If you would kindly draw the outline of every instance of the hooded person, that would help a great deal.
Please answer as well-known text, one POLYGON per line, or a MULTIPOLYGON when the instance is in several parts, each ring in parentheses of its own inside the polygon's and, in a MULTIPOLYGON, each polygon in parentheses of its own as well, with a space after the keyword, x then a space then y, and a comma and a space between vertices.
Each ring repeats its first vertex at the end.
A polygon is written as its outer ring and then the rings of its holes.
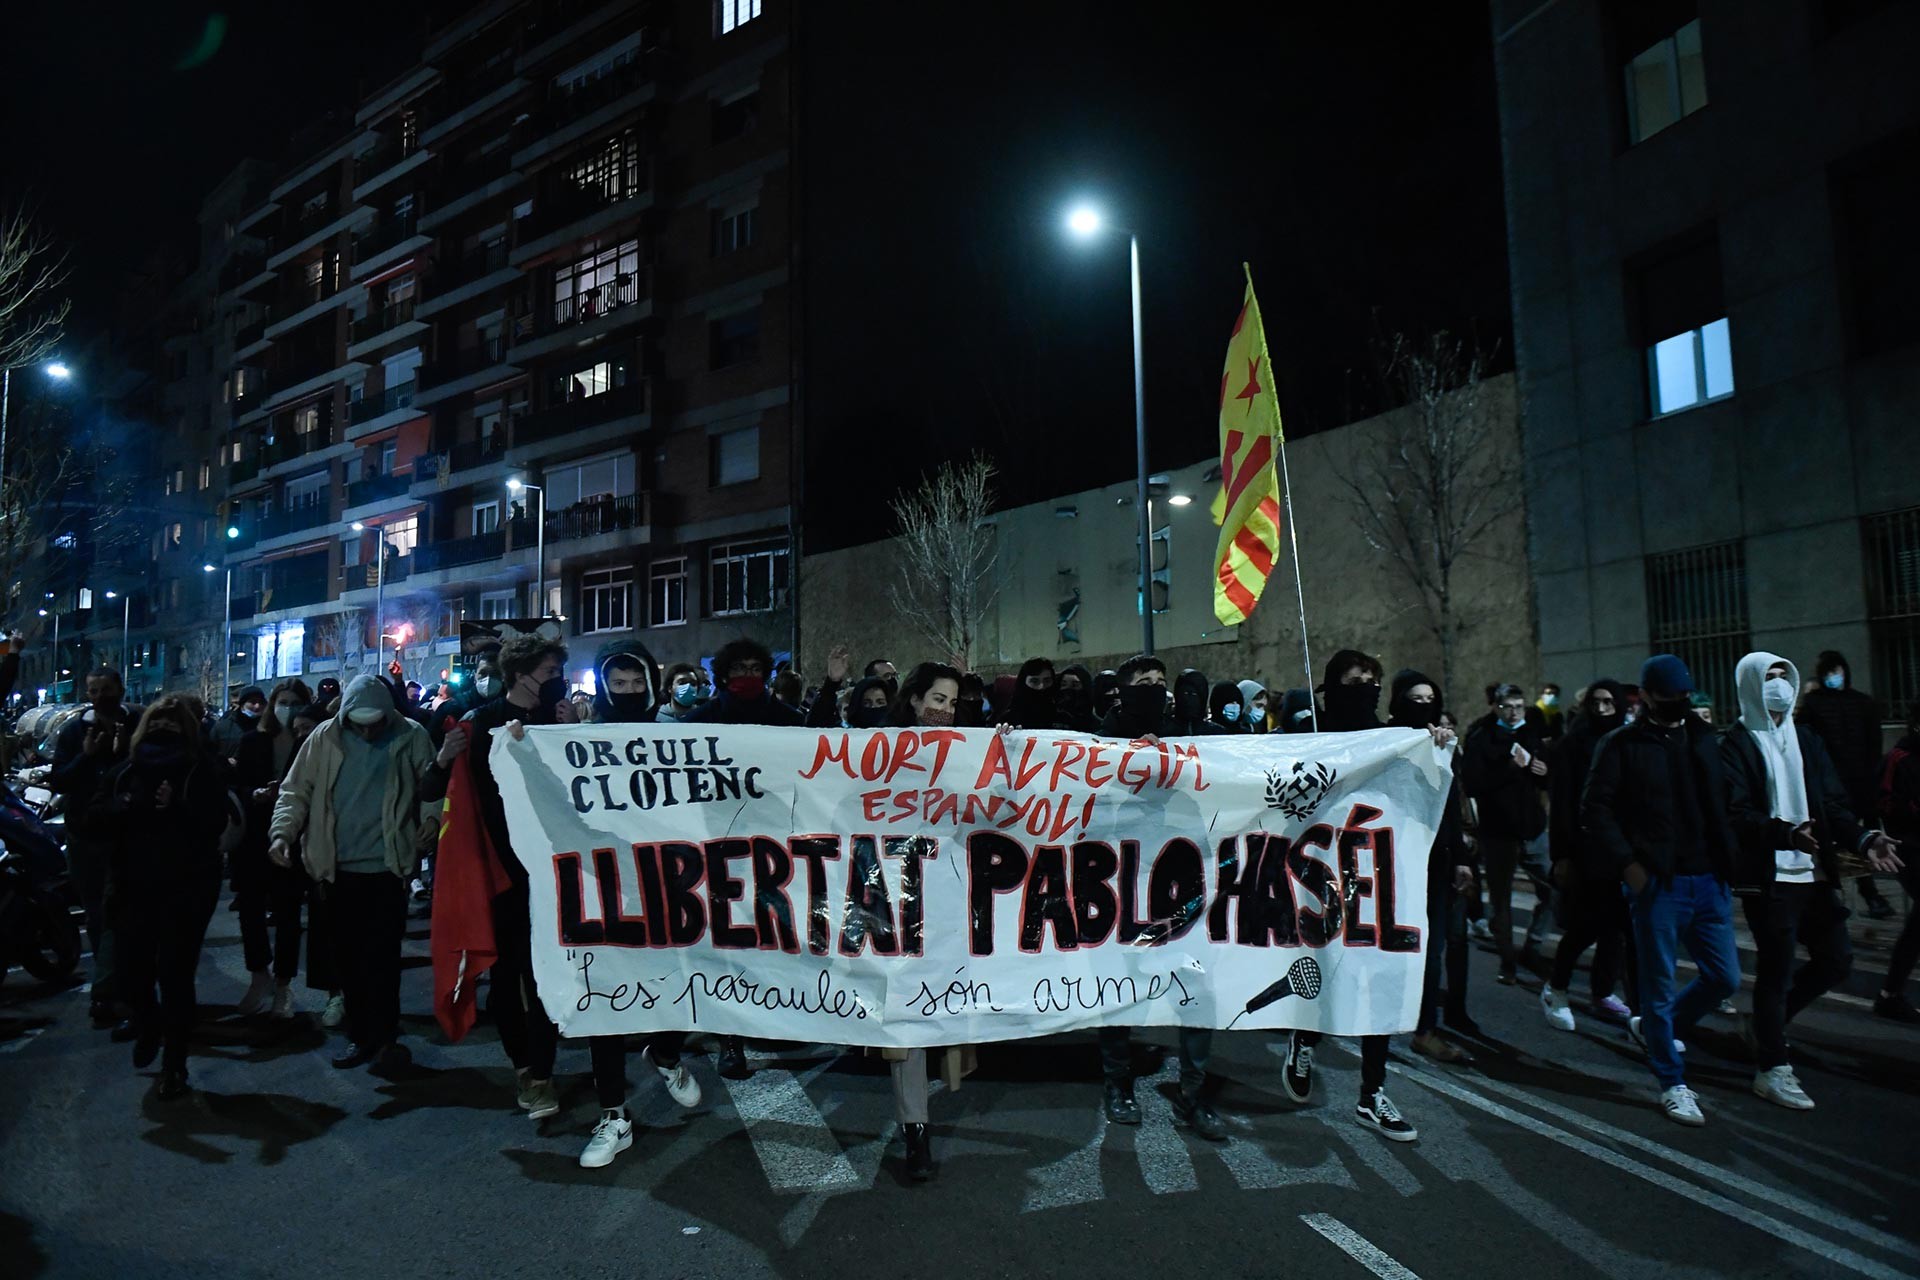
POLYGON ((1318 722, 1316 701, 1310 689, 1287 689, 1282 695, 1279 712, 1268 716, 1269 732, 1306 733, 1325 731, 1325 725, 1318 722))
POLYGON ((318 680, 315 690, 315 706, 329 716, 333 714, 337 700, 341 697, 342 689, 340 681, 336 678, 329 676, 318 680))
POLYGON ((1059 726, 1072 731, 1091 732, 1098 726, 1093 711, 1093 675, 1089 668, 1080 664, 1074 664, 1060 669, 1057 675, 1056 694, 1056 708, 1059 726))
MULTIPOLYGON (((1813 687, 1801 697, 1794 719, 1806 723, 1822 741, 1849 800, 1850 811, 1867 817, 1875 813, 1882 748, 1882 713, 1874 697, 1854 685, 1850 663, 1840 651, 1821 651, 1816 660, 1813 687)), ((1858 889, 1873 919, 1890 919, 1894 912, 1871 875, 1859 878, 1858 889)))
POLYGON ((1214 724, 1211 719, 1209 706, 1211 687, 1205 674, 1196 669, 1189 668, 1182 671, 1173 684, 1173 696, 1169 725, 1171 736, 1184 737, 1212 736, 1233 731, 1214 724))
POLYGON ((962 674, 956 712, 956 727, 967 728, 983 727, 987 724, 985 702, 986 688, 984 680, 976 673, 968 672, 962 674))
POLYGON ((215 721, 208 735, 212 745, 221 758, 231 763, 236 757, 240 741, 256 727, 260 719, 266 712, 266 693, 256 686, 249 686, 241 691, 227 713, 215 721))
POLYGON ((1238 684, 1244 709, 1244 721, 1247 731, 1254 733, 1264 733, 1278 730, 1285 731, 1284 726, 1270 717, 1269 693, 1265 686, 1253 679, 1242 679, 1238 684))
MULTIPOLYGON (((55 733, 46 785, 65 800, 66 857, 71 880, 83 908, 87 938, 92 952, 94 976, 90 1000, 90 1014, 96 1028, 105 1029, 121 1023, 115 980, 116 896, 112 869, 118 861, 120 826, 103 821, 93 803, 107 772, 126 758, 136 718, 124 707, 124 685, 120 672, 103 666, 89 673, 84 683, 90 706, 65 722, 55 733)), ((122 1038, 135 1029, 126 1023, 122 1038)))
POLYGON ((1008 720, 1019 683, 1018 677, 1014 675, 1002 675, 994 678, 989 688, 989 698, 988 715, 996 723, 1010 723, 1008 720))
POLYGON ((593 723, 640 723, 654 720, 659 706, 659 700, 654 681, 658 666, 650 653, 642 646, 634 644, 603 655, 596 668, 596 682, 590 705, 590 713, 593 723))
MULTIPOLYGON (((1511 905, 1514 880, 1526 864, 1527 846, 1545 831, 1546 817, 1542 796, 1549 783, 1549 768, 1539 734, 1526 718, 1530 705, 1519 685, 1504 684, 1495 688, 1494 721, 1468 738, 1461 756, 1467 794, 1475 801, 1479 816, 1478 845, 1485 862, 1487 887, 1491 908, 1490 925, 1501 961, 1498 980, 1507 986, 1516 983, 1520 951, 1513 942, 1511 905)), ((1543 929, 1551 886, 1536 884, 1535 919, 1543 929)), ((1528 950, 1534 945, 1534 929, 1529 929, 1528 950)))
POLYGON ((1092 704, 1091 711, 1096 723, 1104 718, 1117 700, 1120 680, 1117 672, 1111 669, 1104 669, 1095 674, 1092 684, 1092 704))
POLYGON ((881 728, 887 726, 892 703, 888 681, 877 676, 863 678, 852 685, 846 713, 847 727, 861 729, 881 728))
POLYGON ((276 867, 288 868, 297 847, 308 876, 326 885, 328 927, 335 944, 337 979, 343 996, 350 1044, 332 1060, 336 1068, 348 1069, 376 1061, 389 1068, 411 1059, 399 1043, 400 953, 406 925, 409 883, 417 867, 422 804, 443 798, 450 765, 465 745, 464 731, 452 730, 436 755, 427 731, 398 710, 387 682, 363 674, 354 678, 342 694, 340 712, 309 734, 301 744, 276 795, 269 831, 269 857, 276 867))
POLYGON ((1057 676, 1052 661, 1043 657, 1034 657, 1025 661, 1018 672, 1007 714, 1001 717, 1002 721, 1020 729, 1032 731, 1050 731, 1060 727, 1056 699, 1057 676))
POLYGON ((1625 685, 1615 679, 1595 679, 1582 695, 1570 723, 1554 753, 1550 781, 1549 846, 1553 881, 1560 888, 1564 929, 1541 1000, 1548 1024, 1570 1032, 1577 1026, 1567 998, 1579 960, 1589 945, 1596 948, 1590 972, 1591 1001, 1596 1010, 1622 1019, 1630 1017, 1637 1000, 1629 914, 1619 890, 1619 873, 1601 850, 1590 843, 1580 821, 1580 801, 1600 741, 1624 724, 1626 711, 1625 685), (1624 976, 1625 1002, 1614 994, 1616 979, 1624 976))
POLYGON ((1230 733, 1245 733, 1249 731, 1246 721, 1246 707, 1245 700, 1237 684, 1231 681, 1221 681, 1213 684, 1209 697, 1209 719, 1222 731, 1230 733))
MULTIPOLYGON (((1451 936, 1454 894, 1471 885, 1473 871, 1459 816, 1463 809, 1458 777, 1454 777, 1428 859, 1427 920, 1429 944, 1426 957, 1422 1001, 1412 1042, 1415 1051, 1443 1062, 1464 1062, 1468 1055, 1438 1034, 1441 1009, 1441 979, 1445 975, 1446 1022, 1457 1030, 1474 1030, 1464 1008, 1471 961, 1463 928, 1459 937, 1451 936)), ((1432 731, 1440 722, 1444 710, 1438 682, 1415 669, 1403 669, 1395 675, 1390 687, 1388 726, 1432 731)))
POLYGON ((1741 716, 1720 741, 1732 824, 1738 844, 1732 880, 1757 948, 1752 1023, 1758 1070, 1752 1087, 1757 1096, 1793 1110, 1813 1108, 1789 1063, 1784 1027, 1803 1007, 1844 980, 1852 971, 1838 849, 1865 855, 1879 871, 1898 870, 1897 843, 1884 834, 1863 829, 1818 734, 1791 716, 1800 686, 1798 671, 1790 661, 1765 651, 1743 656, 1734 673, 1741 716), (1791 963, 1797 945, 1805 944, 1810 961, 1795 972, 1791 963))
POLYGON ((713 669, 720 689, 711 700, 686 717, 683 723, 742 724, 782 727, 802 727, 805 721, 801 713, 774 698, 771 693, 770 681, 773 662, 770 651, 756 641, 743 637, 723 645, 714 658, 713 669))

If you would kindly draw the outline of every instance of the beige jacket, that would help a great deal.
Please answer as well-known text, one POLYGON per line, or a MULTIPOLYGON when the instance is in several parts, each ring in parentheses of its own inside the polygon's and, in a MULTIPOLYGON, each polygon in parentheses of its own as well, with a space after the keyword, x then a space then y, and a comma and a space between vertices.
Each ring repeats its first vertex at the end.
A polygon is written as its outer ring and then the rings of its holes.
MULTIPOLYGON (((300 748, 278 793, 268 837, 296 847, 304 833, 303 863, 315 880, 332 883, 338 860, 332 790, 344 757, 342 735, 351 731, 338 714, 315 729, 300 748)), ((417 867, 423 791, 444 793, 444 771, 436 768, 430 735, 419 725, 393 712, 389 717, 397 736, 389 752, 389 770, 382 810, 386 865, 396 876, 411 877, 417 867)))

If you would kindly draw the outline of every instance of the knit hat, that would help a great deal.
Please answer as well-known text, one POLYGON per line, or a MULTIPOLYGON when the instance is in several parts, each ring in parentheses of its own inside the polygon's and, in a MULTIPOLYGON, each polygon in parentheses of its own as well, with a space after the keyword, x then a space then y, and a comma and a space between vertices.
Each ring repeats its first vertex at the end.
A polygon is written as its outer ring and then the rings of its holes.
POLYGON ((1693 693, 1695 685, 1690 672, 1683 660, 1673 654, 1659 654, 1648 658, 1642 665, 1639 682, 1644 691, 1651 696, 1671 698, 1693 693))

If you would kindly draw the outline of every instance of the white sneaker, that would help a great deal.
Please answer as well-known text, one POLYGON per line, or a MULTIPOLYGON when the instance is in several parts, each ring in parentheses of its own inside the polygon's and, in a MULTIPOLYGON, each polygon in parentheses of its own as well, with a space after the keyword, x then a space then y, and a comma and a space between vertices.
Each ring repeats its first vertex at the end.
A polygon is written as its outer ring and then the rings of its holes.
POLYGON ((236 1006, 236 1013, 243 1017, 251 1017, 267 1011, 272 1005, 276 985, 270 971, 259 971, 251 974, 250 984, 245 994, 236 1006))
POLYGON ((1469 921, 1468 931, 1470 938, 1481 941, 1492 941, 1493 937, 1490 927, 1484 918, 1469 921))
POLYGON ((1728 1016, 1737 1016, 1739 1012, 1731 998, 1720 1000, 1716 1011, 1720 1014, 1728 1016))
POLYGON ((344 1022, 345 1010, 345 996, 339 992, 331 992, 320 1017, 320 1025, 327 1029, 336 1029, 344 1022))
POLYGON ((1688 1087, 1683 1084, 1664 1090, 1661 1096, 1661 1105, 1666 1116, 1677 1123, 1695 1127, 1704 1126, 1706 1119, 1698 1103, 1697 1095, 1688 1087))
MULTIPOLYGON (((1635 1016, 1628 1019, 1628 1029, 1630 1037, 1644 1052, 1647 1048, 1647 1044, 1641 1029, 1642 1018, 1635 1016)), ((1672 1041, 1676 1054, 1683 1054, 1687 1051, 1685 1043, 1676 1036, 1672 1041)))
POLYGON ((1399 1142, 1412 1142, 1418 1138, 1418 1130, 1405 1120, 1383 1090, 1378 1090, 1369 1098, 1362 1098, 1356 1109, 1356 1119, 1364 1126, 1372 1129, 1391 1140, 1399 1142))
POLYGON ((530 1080, 518 1097, 518 1105, 528 1112, 529 1118, 537 1121, 557 1114, 560 1108, 557 1092, 551 1080, 530 1080))
POLYGON ((583 1168, 600 1168, 611 1164, 616 1156, 630 1148, 633 1140, 633 1125, 629 1119, 614 1113, 604 1113, 596 1125, 590 1138, 578 1160, 583 1168))
POLYGON ((1790 1065, 1781 1065, 1756 1074, 1753 1084, 1753 1091, 1758 1097, 1789 1109, 1800 1110, 1811 1110, 1816 1105, 1805 1092, 1790 1065))
POLYGON ((692 1108, 700 1104, 702 1096, 700 1085, 693 1077, 683 1061, 671 1068, 660 1066, 653 1061, 650 1045, 642 1051, 642 1059, 660 1074, 672 1099, 683 1108, 692 1108))
POLYGON ((294 997, 290 986, 286 984, 278 984, 275 989, 271 1008, 271 1017, 277 1020, 288 1020, 294 1016, 294 997))
POLYGON ((1566 996, 1548 986, 1542 989, 1541 1002, 1546 1019, 1550 1026, 1563 1031, 1571 1032, 1576 1030, 1576 1021, 1566 996))

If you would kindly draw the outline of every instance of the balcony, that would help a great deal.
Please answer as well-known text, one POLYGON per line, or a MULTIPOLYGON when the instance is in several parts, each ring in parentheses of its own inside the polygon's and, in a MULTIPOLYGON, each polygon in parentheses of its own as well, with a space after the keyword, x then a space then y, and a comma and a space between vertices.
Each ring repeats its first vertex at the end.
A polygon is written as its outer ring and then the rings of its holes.
POLYGON ((598 188, 585 188, 569 185, 555 186, 537 196, 532 211, 516 224, 516 240, 523 251, 534 246, 533 242, 591 216, 632 201, 650 191, 651 164, 643 164, 639 170, 639 182, 611 197, 598 188))
POLYGON ((256 321, 235 331, 234 344, 236 351, 243 351, 264 339, 264 332, 270 320, 270 312, 256 321))
POLYGON ((218 276, 218 290, 223 293, 232 290, 253 279, 265 271, 265 253, 261 251, 250 251, 233 256, 221 269, 218 276))
POLYGON ((318 230, 339 216, 340 211, 336 209, 332 200, 328 199, 313 207, 299 210, 289 215, 285 221, 281 234, 274 243, 289 246, 318 230))
POLYGON ((579 397, 530 415, 516 425, 514 432, 516 446, 554 439, 616 419, 646 411, 646 382, 637 380, 624 386, 612 388, 595 395, 579 397))
POLYGON ((250 619, 256 615, 256 596, 252 594, 233 597, 228 612, 232 620, 236 622, 250 619))
POLYGON ((647 504, 643 495, 629 495, 616 498, 611 497, 595 502, 577 504, 563 511, 550 513, 546 517, 545 539, 550 543, 586 538, 643 527, 647 524, 647 504))
POLYGON ((366 477, 346 486, 345 507, 356 508, 386 499, 406 495, 413 479, 409 475, 387 474, 366 477))
POLYGON ((230 486, 250 482, 258 476, 261 468, 261 457, 257 453, 228 464, 228 482, 230 486))
POLYGON ((263 374, 254 380, 246 391, 234 397, 231 403, 232 418, 237 419, 261 407, 266 398, 269 385, 268 379, 263 374))
POLYGON ((484 340, 474 347, 461 349, 428 363, 420 370, 419 379, 422 389, 441 386, 461 378, 480 373, 503 364, 505 356, 505 342, 503 337, 495 336, 484 340))
POLYGON ((415 571, 423 573, 441 569, 481 563, 501 558, 506 552, 506 528, 497 528, 487 533, 417 546, 413 554, 415 571))
POLYGON ((611 313, 652 299, 651 269, 644 267, 635 275, 622 274, 613 281, 566 298, 556 298, 551 310, 541 310, 539 332, 552 332, 597 320, 611 313))
POLYGON ((436 293, 446 293, 508 267, 508 250, 504 241, 495 241, 479 247, 458 260, 443 262, 436 268, 434 282, 436 293))
POLYGON ((334 433, 331 428, 323 427, 306 433, 283 432, 277 435, 274 441, 266 445, 262 452, 262 467, 270 468, 285 463, 329 447, 334 441, 334 433))
POLYGON ((544 128, 549 131, 562 128, 628 95, 651 79, 655 69, 650 58, 637 58, 625 66, 605 76, 565 90, 556 90, 543 115, 544 128))
POLYGON ((349 414, 350 425, 358 426, 390 413, 412 407, 417 383, 413 379, 387 389, 379 396, 365 398, 353 404, 349 414))
POLYGON ((379 312, 370 314, 351 323, 349 344, 357 344, 376 337, 414 319, 415 298, 409 297, 383 307, 379 312))
POLYGON ((423 455, 415 463, 415 478, 422 481, 434 479, 443 474, 450 476, 503 460, 506 453, 506 432, 497 431, 487 439, 459 442, 443 453, 423 455))
POLYGON ((289 355, 274 372, 272 381, 289 390, 300 384, 322 376, 339 366, 340 360, 330 350, 307 355, 289 355))
POLYGON ((390 218, 355 239, 355 268, 363 267, 376 258, 408 240, 421 235, 417 215, 400 218, 390 218))
POLYGON ((269 513, 255 521, 255 541, 259 542, 306 530, 329 521, 329 508, 325 502, 316 501, 269 513))
POLYGON ((304 607, 324 602, 329 598, 328 585, 325 578, 298 579, 268 587, 261 592, 257 601, 257 612, 266 612, 304 607))

